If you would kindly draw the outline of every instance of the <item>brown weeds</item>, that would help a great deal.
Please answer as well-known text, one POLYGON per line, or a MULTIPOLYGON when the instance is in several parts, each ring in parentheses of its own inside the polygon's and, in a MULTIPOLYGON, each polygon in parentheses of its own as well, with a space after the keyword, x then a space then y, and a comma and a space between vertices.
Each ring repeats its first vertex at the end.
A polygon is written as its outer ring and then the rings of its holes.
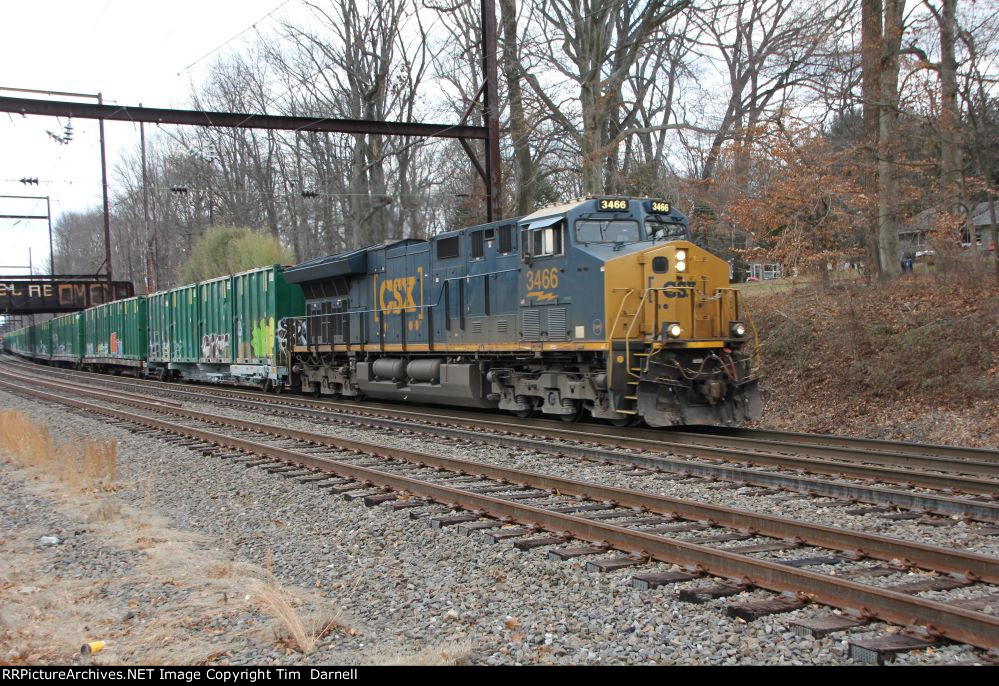
POLYGON ((335 630, 346 628, 338 613, 317 614, 310 617, 303 617, 295 606, 293 596, 283 589, 275 581, 270 583, 260 582, 256 584, 255 595, 263 609, 273 615, 281 626, 277 636, 278 642, 290 649, 306 655, 313 653, 319 640, 335 630))
POLYGON ((0 449, 13 461, 23 467, 35 468, 50 476, 54 476, 66 484, 82 491, 114 491, 117 475, 117 442, 113 440, 90 440, 82 441, 70 439, 56 443, 47 427, 38 424, 21 411, 7 410, 0 412, 0 449))

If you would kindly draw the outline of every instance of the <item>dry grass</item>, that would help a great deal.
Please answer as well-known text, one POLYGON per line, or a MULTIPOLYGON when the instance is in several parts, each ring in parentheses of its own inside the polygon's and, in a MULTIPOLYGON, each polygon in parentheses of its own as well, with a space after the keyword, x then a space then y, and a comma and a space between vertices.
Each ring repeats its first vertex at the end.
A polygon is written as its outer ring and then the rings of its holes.
POLYGON ((310 615, 304 616, 300 613, 301 602, 272 580, 268 582, 258 582, 255 586, 254 596, 260 606, 269 613, 278 621, 280 628, 276 633, 277 642, 291 650, 307 655, 314 651, 319 640, 336 630, 347 630, 347 626, 342 620, 340 614, 332 611, 326 612, 314 612, 310 615))
POLYGON ((56 477, 65 484, 81 491, 112 491, 116 489, 117 467, 117 442, 113 440, 54 440, 48 428, 35 422, 21 411, 0 410, 0 449, 16 463, 23 467, 38 469, 47 475, 56 477))

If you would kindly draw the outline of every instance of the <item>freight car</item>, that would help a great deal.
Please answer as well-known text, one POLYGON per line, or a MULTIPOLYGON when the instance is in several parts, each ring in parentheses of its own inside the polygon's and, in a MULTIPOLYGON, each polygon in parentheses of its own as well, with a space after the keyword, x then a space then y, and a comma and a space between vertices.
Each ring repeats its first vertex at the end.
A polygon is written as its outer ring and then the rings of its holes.
POLYGON ((51 320, 51 348, 50 363, 61 366, 74 366, 78 365, 84 349, 83 338, 82 313, 78 312, 57 317, 51 320))
POLYGON ((504 409, 525 417, 538 411, 572 421, 586 413, 624 425, 642 418, 652 426, 684 424, 735 424, 756 416, 760 407, 756 374, 747 348, 747 331, 738 292, 729 287, 728 264, 693 244, 686 218, 666 201, 603 196, 541 209, 529 215, 442 234, 428 241, 409 239, 308 261, 285 271, 285 279, 303 286, 306 316, 288 321, 292 387, 317 394, 403 400, 504 409))
POLYGON ((138 374, 143 374, 148 346, 147 333, 147 305, 145 296, 136 296, 99 305, 83 311, 79 323, 82 330, 83 349, 79 365, 91 370, 119 372, 127 368, 138 374))
POLYGON ((304 314, 304 300, 300 288, 285 283, 283 266, 274 265, 184 286, 150 295, 148 321, 149 331, 147 372, 158 378, 259 386, 265 389, 282 389, 288 379, 284 331, 286 318, 304 314))
POLYGON ((281 390, 289 378, 284 330, 286 317, 304 315, 304 301, 300 287, 288 285, 283 278, 283 266, 274 265, 183 286, 166 291, 120 300, 37 324, 9 333, 3 347, 9 352, 54 364, 105 372, 129 372, 140 376, 253 386, 281 390))

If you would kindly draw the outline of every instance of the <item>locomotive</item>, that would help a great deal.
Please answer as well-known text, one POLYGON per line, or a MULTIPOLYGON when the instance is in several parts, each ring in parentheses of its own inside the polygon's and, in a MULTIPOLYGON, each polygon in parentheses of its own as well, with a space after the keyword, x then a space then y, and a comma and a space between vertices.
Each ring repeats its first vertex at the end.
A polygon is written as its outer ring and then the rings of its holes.
POLYGON ((591 197, 537 210, 531 214, 436 235, 429 240, 407 239, 307 261, 285 271, 286 282, 300 284, 305 297, 305 315, 285 321, 291 388, 320 395, 412 401, 506 410, 525 417, 538 412, 572 422, 587 413, 623 426, 643 419, 651 426, 706 424, 734 425, 759 415, 758 373, 747 350, 748 330, 738 292, 729 286, 729 264, 692 243, 688 220, 665 200, 614 197, 591 197))

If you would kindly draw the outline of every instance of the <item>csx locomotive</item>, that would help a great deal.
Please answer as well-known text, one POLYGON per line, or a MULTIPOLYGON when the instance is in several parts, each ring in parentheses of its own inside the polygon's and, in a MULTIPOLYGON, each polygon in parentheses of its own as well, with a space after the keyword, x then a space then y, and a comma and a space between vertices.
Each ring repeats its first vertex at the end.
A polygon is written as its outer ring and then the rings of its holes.
POLYGON ((429 240, 409 239, 308 261, 285 271, 285 280, 303 287, 307 315, 287 321, 291 388, 319 394, 497 408, 525 416, 538 412, 572 421, 586 413, 623 425, 642 419, 652 426, 695 424, 736 424, 758 415, 760 405, 754 364, 744 349, 749 339, 738 292, 730 288, 728 264, 692 243, 687 219, 665 201, 601 196, 541 209, 527 216, 440 234, 429 240))

